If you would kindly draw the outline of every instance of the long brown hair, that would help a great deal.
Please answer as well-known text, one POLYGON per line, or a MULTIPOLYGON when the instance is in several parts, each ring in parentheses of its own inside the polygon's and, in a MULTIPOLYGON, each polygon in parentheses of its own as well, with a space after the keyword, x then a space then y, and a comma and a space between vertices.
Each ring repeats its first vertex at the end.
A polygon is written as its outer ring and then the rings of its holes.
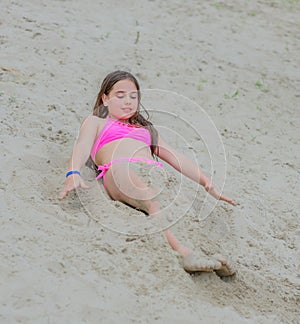
POLYGON ((119 70, 111 73, 106 76, 103 81, 95 103, 93 111, 93 115, 97 116, 101 118, 106 118, 108 114, 108 107, 104 106, 102 98, 103 94, 108 96, 114 85, 119 81, 124 80, 128 80, 132 81, 135 85, 137 89, 138 93, 138 108, 135 114, 128 119, 128 123, 142 127, 143 127, 149 130, 151 137, 151 144, 150 149, 153 156, 157 148, 158 135, 157 131, 149 120, 149 114, 146 109, 142 106, 141 101, 141 97, 140 88, 139 84, 137 80, 131 73, 124 71, 119 71, 119 70), (147 117, 145 118, 140 112, 140 107, 142 107, 147 117))

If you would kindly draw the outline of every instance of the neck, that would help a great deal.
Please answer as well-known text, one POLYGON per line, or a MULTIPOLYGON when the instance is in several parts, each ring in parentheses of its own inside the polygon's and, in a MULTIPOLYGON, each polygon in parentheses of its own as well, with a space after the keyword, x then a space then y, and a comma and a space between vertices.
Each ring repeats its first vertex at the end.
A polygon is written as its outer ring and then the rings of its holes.
POLYGON ((123 123, 127 123, 128 124, 129 123, 129 119, 124 120, 122 119, 118 119, 109 115, 107 117, 113 120, 115 120, 123 123))

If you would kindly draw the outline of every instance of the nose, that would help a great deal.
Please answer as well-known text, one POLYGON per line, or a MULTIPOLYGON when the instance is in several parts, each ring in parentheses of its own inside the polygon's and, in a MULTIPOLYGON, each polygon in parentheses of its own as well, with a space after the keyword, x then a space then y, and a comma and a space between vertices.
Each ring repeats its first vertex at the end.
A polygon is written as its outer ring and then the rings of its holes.
POLYGON ((125 104, 127 105, 131 105, 132 101, 131 96, 130 98, 130 93, 127 93, 125 97, 125 104))

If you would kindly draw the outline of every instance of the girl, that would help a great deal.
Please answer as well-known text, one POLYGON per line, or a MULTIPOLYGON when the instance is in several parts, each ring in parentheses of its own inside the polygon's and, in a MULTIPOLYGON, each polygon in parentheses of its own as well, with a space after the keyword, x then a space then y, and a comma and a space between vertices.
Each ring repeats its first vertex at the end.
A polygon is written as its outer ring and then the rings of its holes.
MULTIPOLYGON (((207 192, 217 199, 222 200, 234 206, 236 204, 230 199, 220 194, 211 181, 192 161, 169 146, 160 136, 150 121, 144 118, 140 112, 140 87, 135 77, 130 73, 123 71, 115 71, 106 76, 103 82, 94 107, 93 116, 86 117, 80 128, 79 136, 73 150, 63 190, 60 195, 61 200, 71 191, 79 187, 87 189, 88 187, 80 176, 80 170, 90 158, 98 169, 97 179, 102 177, 104 186, 111 199, 119 201, 144 211, 151 216, 157 217, 160 212, 159 198, 158 190, 145 182, 133 166, 154 167, 161 168, 162 164, 153 159, 154 154, 187 177, 204 187, 207 192)), ((178 241, 171 231, 167 229, 164 234, 171 247, 182 257, 184 269, 189 272, 200 271, 215 272, 220 276, 229 276, 235 273, 225 258, 218 256, 209 259, 198 256, 178 241)))

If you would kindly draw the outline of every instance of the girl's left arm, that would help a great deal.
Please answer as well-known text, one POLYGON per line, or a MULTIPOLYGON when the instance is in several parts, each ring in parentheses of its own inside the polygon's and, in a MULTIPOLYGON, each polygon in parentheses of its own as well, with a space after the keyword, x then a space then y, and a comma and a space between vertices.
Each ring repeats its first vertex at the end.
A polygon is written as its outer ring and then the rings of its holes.
POLYGON ((225 201, 230 204, 235 206, 237 204, 233 200, 219 193, 218 189, 214 186, 212 182, 197 166, 192 160, 174 149, 169 145, 159 136, 158 139, 158 148, 156 151, 156 155, 163 160, 169 164, 184 175, 196 182, 204 187, 207 192, 211 194, 214 198, 225 201))

